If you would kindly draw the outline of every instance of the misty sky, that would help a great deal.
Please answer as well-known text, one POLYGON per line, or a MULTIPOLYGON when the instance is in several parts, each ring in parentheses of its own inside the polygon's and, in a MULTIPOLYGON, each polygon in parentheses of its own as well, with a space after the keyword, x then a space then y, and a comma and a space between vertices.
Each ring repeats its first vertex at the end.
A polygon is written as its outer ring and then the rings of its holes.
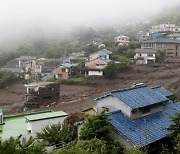
POLYGON ((180 1, 178 0, 0 0, 0 36, 3 37, 9 36, 11 37, 19 35, 20 33, 24 33, 28 31, 35 31, 53 33, 54 29, 56 31, 61 28, 65 29, 77 25, 96 26, 113 25, 121 23, 127 21, 139 19, 143 19, 160 11, 165 8, 169 6, 177 5, 180 1))

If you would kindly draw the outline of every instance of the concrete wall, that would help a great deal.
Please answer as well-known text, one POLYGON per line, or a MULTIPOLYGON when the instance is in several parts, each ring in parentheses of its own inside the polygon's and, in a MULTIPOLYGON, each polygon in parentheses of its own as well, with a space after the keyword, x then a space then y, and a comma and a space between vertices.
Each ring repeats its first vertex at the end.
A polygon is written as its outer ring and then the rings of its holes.
POLYGON ((34 121, 27 122, 27 130, 31 132, 31 133, 35 133, 41 131, 46 125, 57 124, 60 122, 61 124, 65 121, 63 120, 68 116, 63 116, 65 117, 59 117, 55 118, 47 119, 42 120, 34 121))

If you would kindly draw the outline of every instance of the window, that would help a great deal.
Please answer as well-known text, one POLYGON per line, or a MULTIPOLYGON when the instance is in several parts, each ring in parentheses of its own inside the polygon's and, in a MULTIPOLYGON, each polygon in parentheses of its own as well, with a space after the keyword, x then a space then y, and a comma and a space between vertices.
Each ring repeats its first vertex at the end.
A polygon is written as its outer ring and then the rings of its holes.
POLYGON ((142 110, 142 114, 145 115, 149 113, 150 113, 150 107, 144 107, 142 110))
POLYGON ((148 57, 153 57, 153 54, 148 54, 148 57))
POLYGON ((49 96, 45 96, 47 97, 43 97, 43 99, 51 99, 53 97, 49 96))
POLYGON ((65 72, 65 69, 62 69, 62 72, 65 72))
POLYGON ((178 46, 176 44, 176 50, 178 50, 178 46))
POLYGON ((139 54, 140 57, 143 55, 139 54))

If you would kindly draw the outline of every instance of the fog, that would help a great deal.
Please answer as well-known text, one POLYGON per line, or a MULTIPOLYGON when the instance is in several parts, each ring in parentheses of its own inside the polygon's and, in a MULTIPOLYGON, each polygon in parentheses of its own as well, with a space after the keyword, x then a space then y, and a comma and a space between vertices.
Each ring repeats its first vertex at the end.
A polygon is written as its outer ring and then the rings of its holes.
POLYGON ((179 0, 0 0, 0 42, 9 39, 15 39, 23 37, 30 37, 40 35, 43 37, 51 36, 51 37, 59 35, 63 32, 69 32, 72 27, 79 25, 90 26, 94 27, 109 26, 113 26, 125 24, 132 21, 141 20, 145 20, 159 12, 179 4, 179 0))

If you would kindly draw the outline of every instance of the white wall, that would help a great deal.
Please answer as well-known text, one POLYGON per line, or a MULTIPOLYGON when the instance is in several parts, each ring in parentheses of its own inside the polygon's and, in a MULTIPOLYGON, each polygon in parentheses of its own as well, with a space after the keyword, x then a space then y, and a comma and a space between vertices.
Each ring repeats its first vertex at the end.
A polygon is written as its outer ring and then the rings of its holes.
POLYGON ((64 119, 68 116, 63 116, 65 117, 60 117, 48 119, 41 120, 35 121, 31 121, 27 123, 27 130, 30 131, 32 132, 30 133, 35 133, 42 130, 46 125, 54 124, 58 124, 60 121, 61 125, 64 121, 64 119))
POLYGON ((109 111, 108 112, 116 111, 121 110, 121 112, 128 116, 129 118, 131 114, 131 109, 125 104, 121 101, 115 97, 111 96, 107 96, 107 97, 97 100, 97 112, 99 113, 103 111, 103 108, 101 107, 105 107, 109 108, 109 111))
POLYGON ((103 76, 103 71, 88 71, 88 75, 91 76, 92 75, 99 76, 103 76))

